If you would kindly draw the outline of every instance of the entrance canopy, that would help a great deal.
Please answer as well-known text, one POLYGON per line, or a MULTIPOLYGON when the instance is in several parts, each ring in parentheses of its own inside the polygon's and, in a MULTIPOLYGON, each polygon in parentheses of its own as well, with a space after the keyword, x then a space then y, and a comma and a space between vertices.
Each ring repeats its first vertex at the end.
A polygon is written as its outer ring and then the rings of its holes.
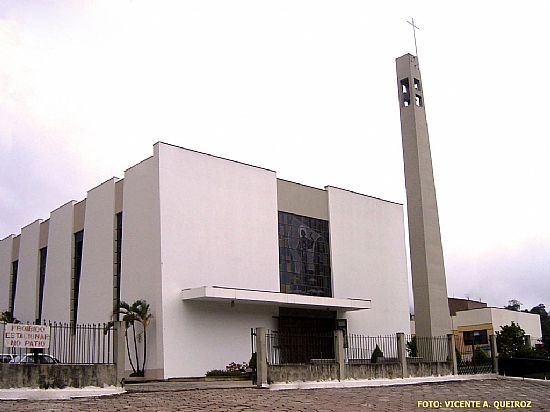
POLYGON ((309 309, 321 309, 345 311, 355 311, 371 308, 371 301, 367 299, 339 298, 322 297, 292 294, 268 291, 264 291, 232 288, 216 286, 201 286, 203 287, 184 289, 182 291, 182 300, 187 301, 202 301, 225 302, 231 302, 264 305, 269 306, 279 306, 309 309))

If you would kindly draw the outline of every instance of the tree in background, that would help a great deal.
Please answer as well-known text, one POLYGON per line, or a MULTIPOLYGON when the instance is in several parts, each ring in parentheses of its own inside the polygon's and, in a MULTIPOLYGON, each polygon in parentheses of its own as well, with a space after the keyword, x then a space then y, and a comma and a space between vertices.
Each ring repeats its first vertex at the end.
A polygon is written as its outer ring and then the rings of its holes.
POLYGON ((508 305, 503 307, 505 309, 519 312, 521 308, 522 303, 518 300, 512 299, 508 301, 508 305))
POLYGON ((546 352, 550 352, 550 316, 547 312, 544 304, 539 304, 531 309, 528 313, 538 314, 540 317, 542 336, 543 345, 546 352))
POLYGON ((496 334, 497 348, 499 356, 506 357, 516 357, 521 355, 530 350, 530 348, 526 341, 526 335, 524 330, 519 325, 512 321, 511 325, 505 325, 501 327, 501 331, 497 331, 496 334))

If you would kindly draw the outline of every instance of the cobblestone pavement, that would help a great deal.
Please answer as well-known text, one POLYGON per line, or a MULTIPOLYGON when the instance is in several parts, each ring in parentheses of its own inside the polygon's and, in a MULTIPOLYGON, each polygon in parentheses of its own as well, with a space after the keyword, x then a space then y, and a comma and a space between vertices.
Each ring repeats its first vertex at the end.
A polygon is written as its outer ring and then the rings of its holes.
POLYGON ((550 386, 547 382, 527 381, 507 379, 486 380, 449 382, 398 386, 326 389, 269 391, 247 387, 208 389, 193 388, 186 384, 168 383, 131 386, 128 393, 110 397, 79 399, 59 401, 0 401, 0 411, 257 411, 402 411, 421 411, 438 409, 418 405, 418 401, 440 401, 440 410, 480 410, 484 408, 469 407, 465 404, 456 404, 454 409, 445 405, 445 401, 480 401, 482 406, 484 400, 493 411, 497 405, 502 410, 517 410, 546 411, 550 410, 550 386), (530 400, 532 407, 524 409, 519 407, 506 408, 504 401, 522 401, 525 407, 530 400))

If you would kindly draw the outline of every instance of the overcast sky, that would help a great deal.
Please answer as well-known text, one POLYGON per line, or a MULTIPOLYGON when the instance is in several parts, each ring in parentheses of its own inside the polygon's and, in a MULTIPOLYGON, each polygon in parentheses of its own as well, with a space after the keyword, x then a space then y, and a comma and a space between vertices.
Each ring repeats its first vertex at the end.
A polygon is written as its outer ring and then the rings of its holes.
POLYGON ((494 306, 504 306, 508 299, 519 299, 527 309, 541 302, 550 305, 550 190, 549 76, 550 1, 375 2, 359 1, 188 1, 182 2, 136 1, 0 1, 0 239, 38 218, 49 218, 49 212, 70 199, 81 200, 89 189, 112 176, 123 177, 125 169, 152 154, 152 144, 158 140, 276 170, 278 177, 318 187, 332 185, 404 204, 405 195, 394 58, 414 50, 411 26, 405 22, 413 16, 420 29, 417 35, 440 216, 449 296, 480 298, 494 306))

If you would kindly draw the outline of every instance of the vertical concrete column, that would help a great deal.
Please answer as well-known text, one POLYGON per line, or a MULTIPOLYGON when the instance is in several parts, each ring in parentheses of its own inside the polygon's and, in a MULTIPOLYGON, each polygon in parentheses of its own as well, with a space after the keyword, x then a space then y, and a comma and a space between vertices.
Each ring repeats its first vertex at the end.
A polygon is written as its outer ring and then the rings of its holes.
POLYGON ((116 381, 122 384, 123 380, 125 376, 126 352, 125 347, 125 331, 124 322, 120 321, 114 321, 113 348, 113 352, 114 360, 116 367, 116 381))
POLYGON ((496 339, 496 335, 491 335, 490 338, 491 354, 493 369, 493 373, 499 374, 498 367, 498 355, 496 339))
POLYGON ((398 355, 398 359, 401 365, 401 370, 402 378, 407 378, 408 376, 407 364, 406 355, 405 336, 404 333, 397 333, 397 343, 398 355))
POLYGON ((262 327, 258 327, 256 330, 256 352, 257 374, 257 387, 264 388, 268 387, 267 374, 267 357, 266 334, 266 328, 262 327))
MULTIPOLYGON (((397 82, 400 112, 406 193, 413 294, 417 336, 436 337, 443 336, 452 331, 448 305, 448 298, 437 203, 429 138, 424 101, 422 81, 417 57, 407 54, 396 59, 397 82)), ((428 354, 434 354, 433 349, 428 354)))
POLYGON ((338 365, 338 379, 341 381, 346 379, 345 361, 344 342, 344 336, 342 330, 336 330, 334 333, 335 341, 334 339, 335 347, 335 359, 338 365))
POLYGON ((447 335, 448 341, 448 358, 452 368, 452 374, 454 375, 458 375, 457 359, 456 354, 456 348, 455 344, 454 335, 453 334, 449 334, 447 335))

